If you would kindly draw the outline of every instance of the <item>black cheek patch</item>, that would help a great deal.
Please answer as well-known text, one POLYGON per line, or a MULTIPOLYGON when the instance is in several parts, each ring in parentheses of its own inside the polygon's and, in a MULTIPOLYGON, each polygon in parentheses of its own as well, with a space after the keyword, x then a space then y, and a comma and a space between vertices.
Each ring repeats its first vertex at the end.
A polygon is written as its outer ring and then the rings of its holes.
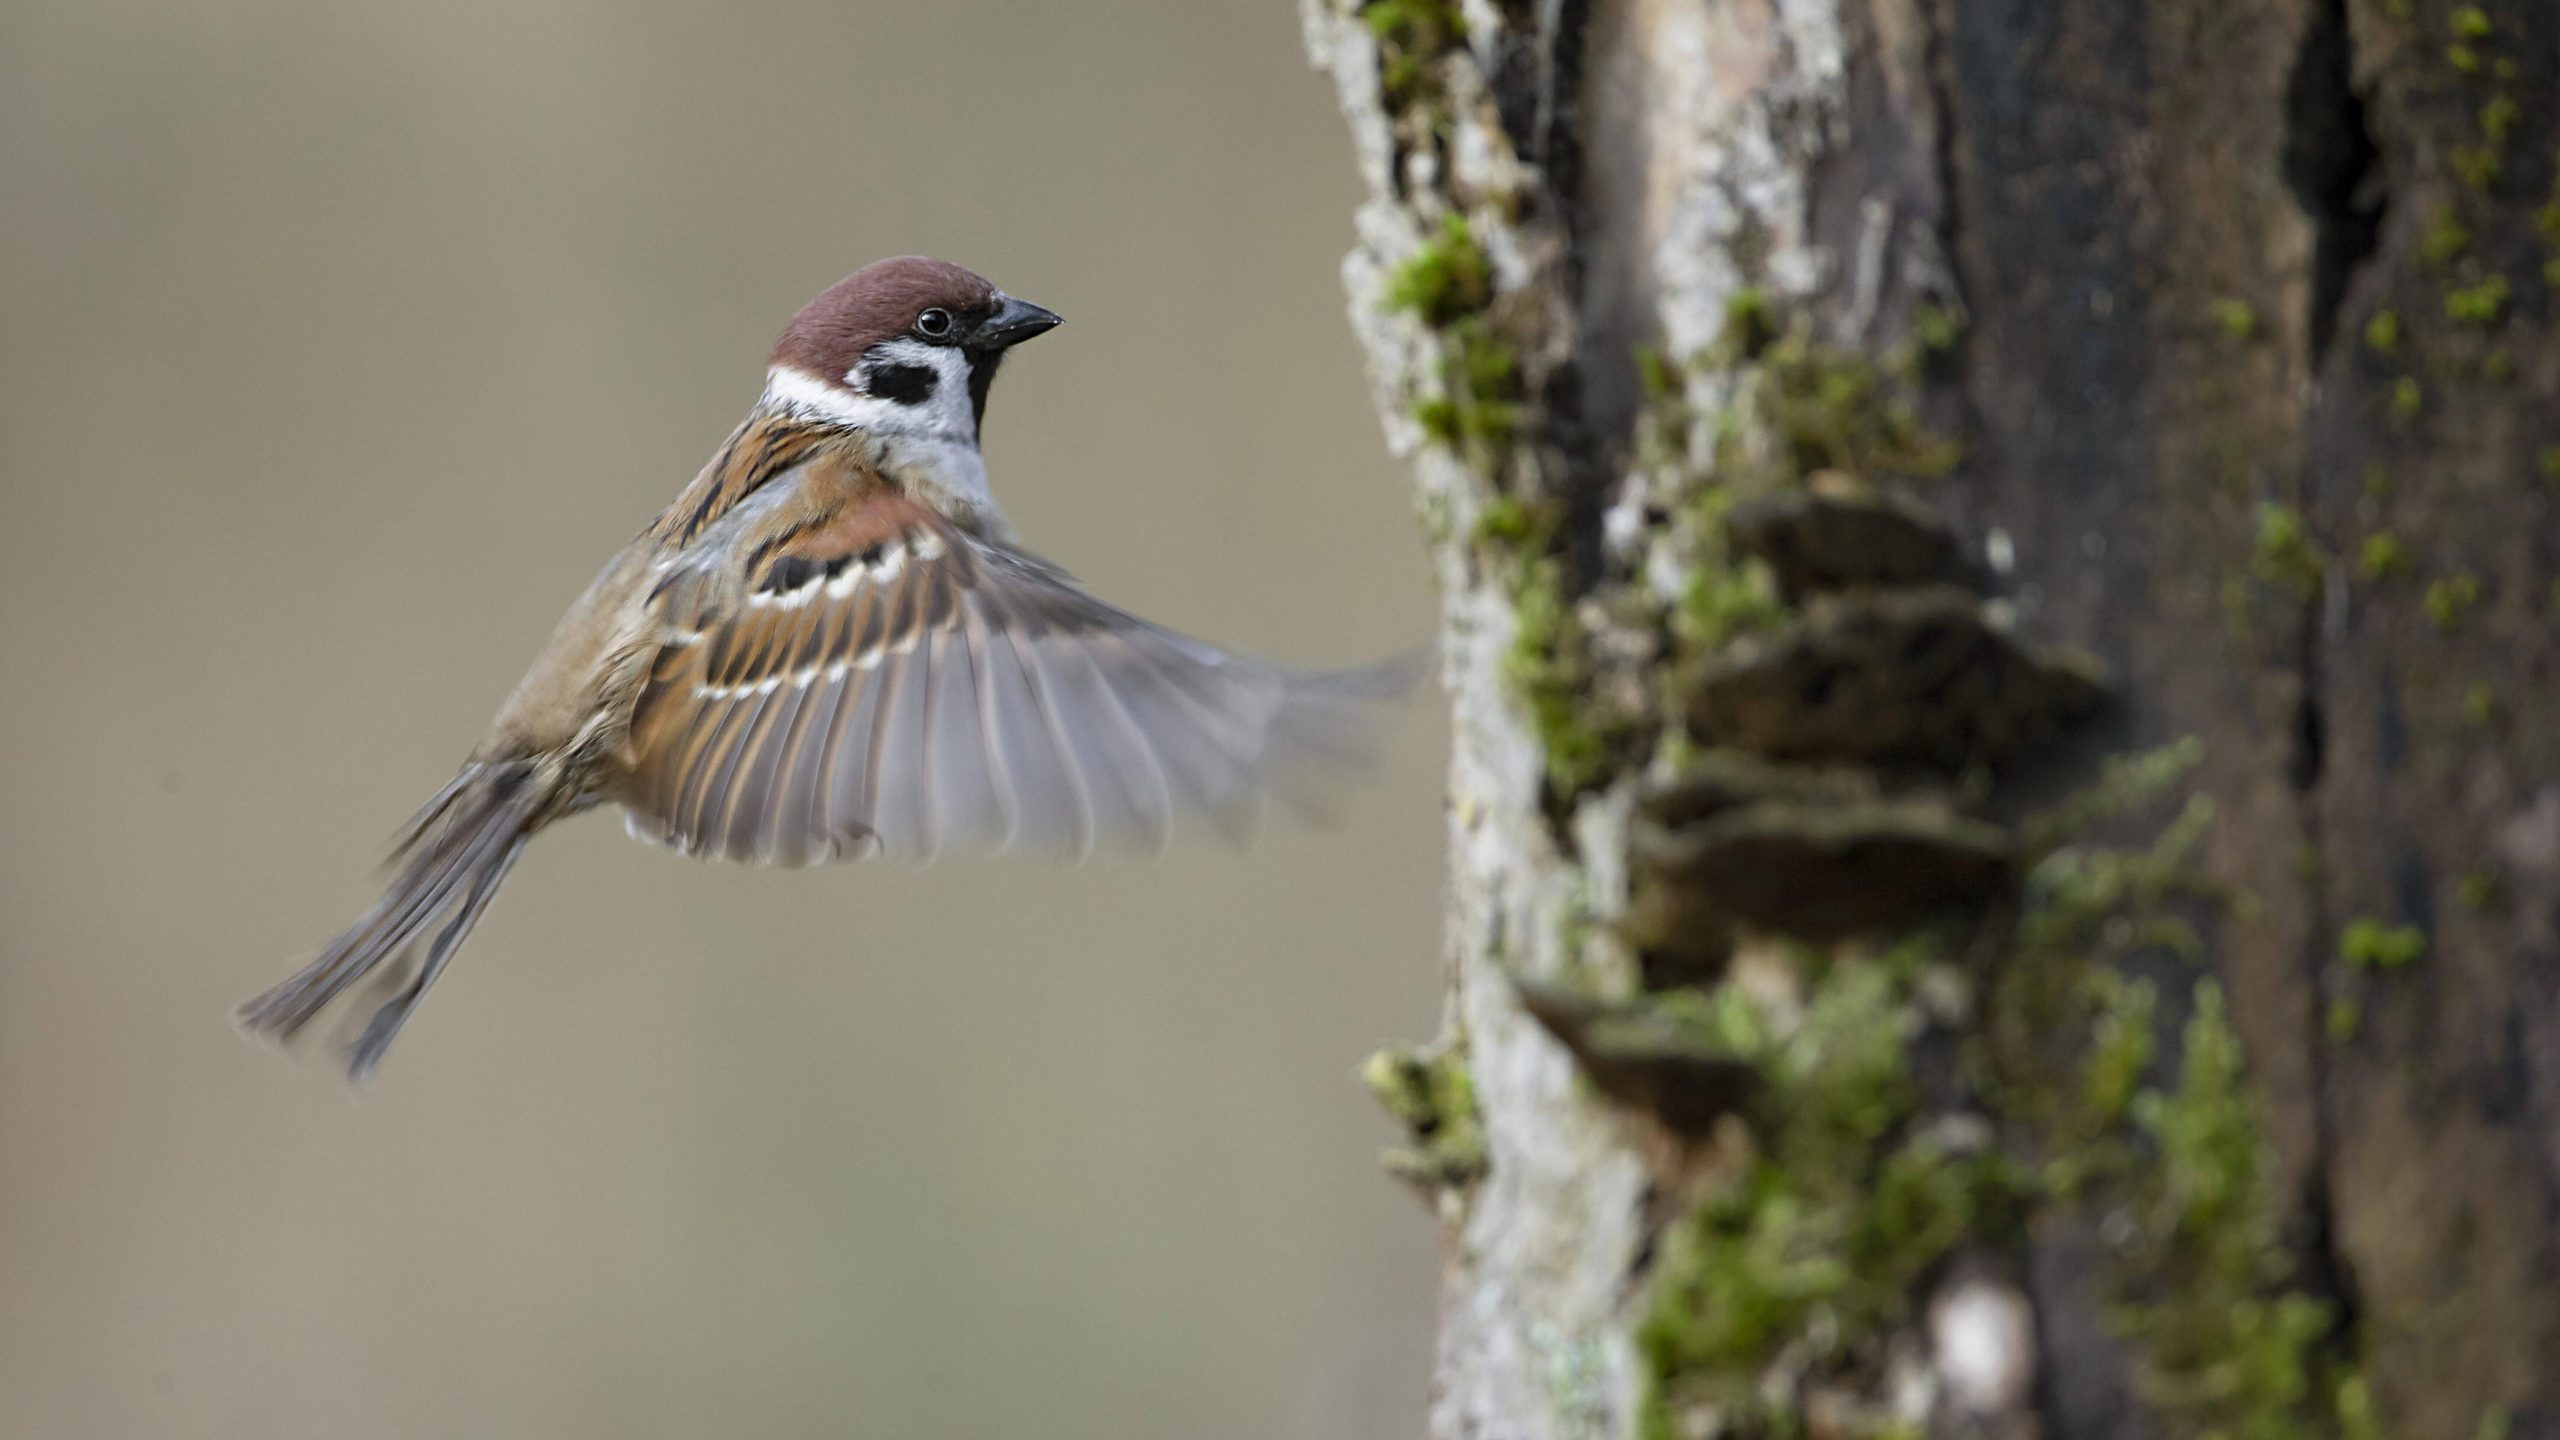
POLYGON ((939 378, 932 368, 915 365, 889 364, 870 367, 864 373, 869 395, 903 405, 917 405, 929 399, 934 392, 939 378))

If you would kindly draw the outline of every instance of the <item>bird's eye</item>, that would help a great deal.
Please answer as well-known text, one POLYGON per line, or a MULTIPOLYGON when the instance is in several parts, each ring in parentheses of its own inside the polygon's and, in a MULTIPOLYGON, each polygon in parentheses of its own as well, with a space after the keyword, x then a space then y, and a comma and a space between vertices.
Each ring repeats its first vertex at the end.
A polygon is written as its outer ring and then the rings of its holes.
POLYGON ((916 332, 927 339, 943 339, 951 334, 954 323, 951 314, 946 310, 938 307, 924 309, 915 322, 916 332))

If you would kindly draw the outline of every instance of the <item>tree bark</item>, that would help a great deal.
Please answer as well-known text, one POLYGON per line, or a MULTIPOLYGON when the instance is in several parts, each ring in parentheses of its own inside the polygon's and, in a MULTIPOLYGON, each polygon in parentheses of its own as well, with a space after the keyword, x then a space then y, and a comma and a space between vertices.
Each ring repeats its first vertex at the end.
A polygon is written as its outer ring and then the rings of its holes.
POLYGON ((1375 1061, 1370 1078, 1410 1136, 1389 1159, 1436 1207, 1447 1245, 1430 1433, 1455 1437, 1812 1435, 2560 1437, 2560 668, 2560 173, 2560 9, 2522 0, 1303 0, 1310 52, 1337 82, 1369 193, 1344 274, 1391 446, 1412 460, 1445 600, 1444 664, 1454 712, 1446 1033, 1375 1061))

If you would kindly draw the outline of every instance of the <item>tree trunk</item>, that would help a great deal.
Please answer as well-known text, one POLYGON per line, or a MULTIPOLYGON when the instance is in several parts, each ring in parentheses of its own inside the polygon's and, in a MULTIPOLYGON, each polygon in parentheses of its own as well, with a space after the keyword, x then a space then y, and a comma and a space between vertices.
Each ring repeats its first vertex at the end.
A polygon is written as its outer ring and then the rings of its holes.
POLYGON ((1369 192, 1345 275, 1391 445, 1412 459, 1446 601, 1444 660, 1454 711, 1447 1031, 1432 1047, 1379 1056, 1370 1079, 1411 1134, 1389 1161, 1431 1200, 1448 1246, 1430 1433, 1458 1437, 1805 1435, 2560 1437, 2560 743, 2548 721, 2560 696, 2560 176, 2560 9, 2527 0, 1305 0, 1310 50, 1337 81, 1369 192))

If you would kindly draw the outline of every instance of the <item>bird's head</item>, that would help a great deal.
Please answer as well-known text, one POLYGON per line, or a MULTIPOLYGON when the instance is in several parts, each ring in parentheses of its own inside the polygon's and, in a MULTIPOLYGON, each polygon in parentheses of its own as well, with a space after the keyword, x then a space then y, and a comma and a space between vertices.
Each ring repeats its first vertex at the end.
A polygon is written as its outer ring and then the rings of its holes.
POLYGON ((766 400, 819 421, 862 430, 885 441, 902 440, 975 449, 992 380, 1007 349, 1057 326, 1061 319, 1042 307, 1008 296, 981 277, 956 265, 920 257, 899 257, 870 264, 823 292, 796 314, 771 353, 766 400))

